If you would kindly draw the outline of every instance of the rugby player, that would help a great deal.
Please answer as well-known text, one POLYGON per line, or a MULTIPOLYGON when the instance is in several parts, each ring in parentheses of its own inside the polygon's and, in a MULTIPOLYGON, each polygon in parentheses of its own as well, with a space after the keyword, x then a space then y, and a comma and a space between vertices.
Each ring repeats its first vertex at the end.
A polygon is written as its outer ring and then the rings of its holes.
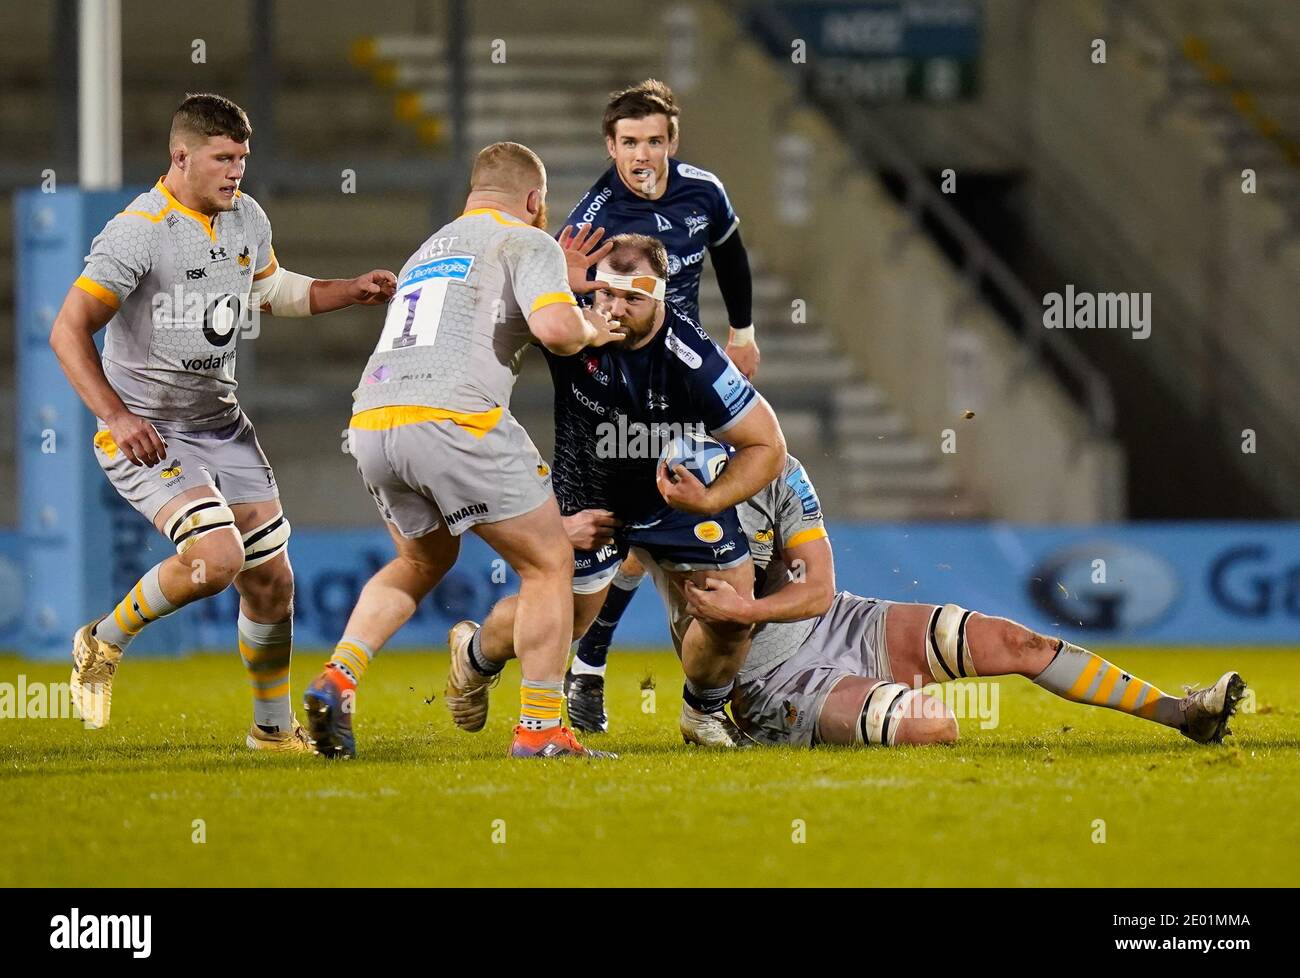
MULTIPOLYGON (((664 298, 668 258, 661 242, 643 235, 618 235, 599 264, 595 308, 620 324, 627 338, 600 351, 572 356, 547 355, 556 388, 555 494, 563 511, 571 517, 564 549, 573 558, 573 638, 581 636, 597 612, 625 554, 635 546, 662 568, 673 588, 708 578, 728 581, 737 593, 752 594, 753 566, 734 507, 773 479, 785 460, 785 441, 772 409, 700 326, 664 298), (660 463, 660 443, 689 429, 706 430, 736 449, 725 469, 706 487, 680 464, 670 473, 660 463)), ((685 683, 680 728, 687 742, 720 747, 739 747, 742 739, 724 709, 749 644, 750 626, 727 622, 696 622, 683 625, 681 640, 685 683)), ((481 628, 468 621, 453 628, 452 656, 476 682, 448 702, 458 723, 466 727, 458 708, 476 719, 487 709, 488 683, 514 653, 520 621, 527 617, 514 597, 498 602, 481 628)))
POLYGON ((950 743, 958 738, 956 717, 942 699, 920 691, 925 686, 961 678, 1020 675, 1062 698, 1120 711, 1176 729, 1198 743, 1220 743, 1246 685, 1235 671, 1224 674, 1214 685, 1176 698, 1077 645, 1039 634, 1010 620, 969 611, 956 605, 900 603, 836 591, 833 558, 816 493, 799 460, 789 457, 782 475, 737 509, 755 562, 757 582, 753 598, 719 578, 673 590, 656 567, 650 568, 670 610, 670 625, 676 642, 686 620, 756 625, 752 643, 732 697, 732 711, 742 731, 760 743, 809 747, 819 743, 884 745, 950 743))
MULTIPOLYGON (((669 86, 649 78, 636 86, 610 94, 603 119, 603 135, 612 164, 572 210, 565 225, 603 227, 609 234, 642 233, 662 240, 668 252, 667 297, 691 319, 699 322, 699 285, 705 252, 711 257, 731 326, 725 352, 741 372, 752 381, 760 360, 752 322, 752 277, 737 218, 721 181, 713 174, 676 158, 680 137, 679 108, 669 86)), ((566 683, 570 720, 578 730, 602 730, 607 726, 603 698, 607 652, 617 625, 645 574, 635 555, 629 554, 613 581, 604 605, 579 643, 566 683)))
POLYGON ((316 280, 281 267, 273 250, 271 225, 263 209, 240 189, 250 151, 251 126, 242 108, 218 94, 187 95, 171 119, 168 172, 103 228, 53 324, 50 341, 73 388, 98 420, 94 454, 115 490, 174 544, 178 553, 151 568, 109 613, 76 631, 71 686, 82 717, 93 727, 109 723, 113 677, 129 644, 147 625, 196 600, 217 594, 233 583, 239 593, 238 645, 253 693, 253 723, 245 740, 248 748, 308 752, 312 749, 290 706, 293 576, 286 550, 291 528, 282 511, 274 475, 235 396, 236 337, 246 328, 249 309, 296 317, 388 301, 397 281, 390 271, 375 270, 349 280, 316 280), (92 337, 108 325, 102 359, 92 337))
MULTIPOLYGON (((605 756, 585 749, 561 723, 562 679, 572 628, 572 555, 551 486, 550 470, 508 407, 521 354, 534 339, 553 355, 569 355, 622 338, 603 312, 578 308, 572 289, 583 293, 603 283, 587 281, 587 271, 610 247, 596 247, 603 232, 582 232, 566 251, 546 233, 546 174, 541 160, 526 146, 502 141, 484 148, 476 158, 464 213, 432 234, 404 265, 381 334, 355 393, 348 444, 396 547, 397 556, 368 581, 327 666, 305 693, 305 707, 318 752, 331 758, 356 756, 352 716, 356 688, 376 652, 405 622, 456 561, 461 533, 471 528, 520 574, 520 624, 511 639, 522 663, 521 714, 510 751, 513 757, 605 756)), ((470 662, 453 656, 446 701, 465 729, 481 730, 487 715, 470 692, 478 676, 470 662)))

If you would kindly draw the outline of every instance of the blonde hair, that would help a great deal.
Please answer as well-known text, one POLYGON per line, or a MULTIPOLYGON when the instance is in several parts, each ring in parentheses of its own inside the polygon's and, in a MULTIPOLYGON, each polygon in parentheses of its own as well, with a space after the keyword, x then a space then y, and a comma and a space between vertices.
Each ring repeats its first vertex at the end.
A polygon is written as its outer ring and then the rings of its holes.
POLYGON ((481 150, 475 159, 470 180, 470 191, 485 191, 516 195, 525 195, 536 189, 540 190, 546 183, 545 167, 535 152, 520 143, 504 141, 492 144, 481 150))

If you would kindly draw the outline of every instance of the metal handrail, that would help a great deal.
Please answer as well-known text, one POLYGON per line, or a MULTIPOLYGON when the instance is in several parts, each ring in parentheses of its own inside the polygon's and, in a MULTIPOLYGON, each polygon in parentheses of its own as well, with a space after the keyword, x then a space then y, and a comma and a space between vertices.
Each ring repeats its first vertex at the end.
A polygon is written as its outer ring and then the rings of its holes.
MULTIPOLYGON (((862 108, 847 101, 835 107, 851 134, 851 146, 904 179, 906 207, 917 225, 926 214, 935 220, 960 248, 962 271, 974 289, 983 281, 988 282, 1014 310, 1021 330, 1013 332, 1025 353, 1033 362, 1042 363, 1045 348, 1049 350, 1055 363, 1067 374, 1076 391, 1080 392, 1094 436, 1111 437, 1115 426, 1115 405, 1110 383, 1067 339, 1042 325, 1042 300, 1034 296, 1019 277, 966 220, 934 187, 929 178, 896 141, 872 124, 862 108)), ((728 0, 739 24, 748 21, 773 36, 796 37, 787 19, 769 2, 750 3, 743 0, 728 0)))

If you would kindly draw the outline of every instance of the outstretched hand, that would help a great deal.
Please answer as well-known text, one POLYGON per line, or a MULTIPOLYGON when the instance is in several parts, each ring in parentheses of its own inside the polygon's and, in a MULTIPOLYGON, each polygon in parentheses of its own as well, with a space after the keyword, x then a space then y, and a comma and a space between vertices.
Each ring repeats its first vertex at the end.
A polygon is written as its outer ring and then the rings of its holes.
POLYGON ((567 275, 570 289, 575 295, 589 293, 600 288, 607 288, 609 283, 587 280, 587 271, 612 251, 612 241, 597 248, 606 231, 602 228, 594 228, 588 224, 581 224, 574 235, 572 225, 566 225, 558 238, 558 242, 564 253, 567 275))

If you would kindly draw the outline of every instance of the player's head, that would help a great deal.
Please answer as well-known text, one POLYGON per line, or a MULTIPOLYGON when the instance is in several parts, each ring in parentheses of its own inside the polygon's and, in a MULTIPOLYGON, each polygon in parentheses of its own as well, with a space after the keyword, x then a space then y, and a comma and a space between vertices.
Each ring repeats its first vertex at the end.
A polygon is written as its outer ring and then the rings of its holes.
POLYGON ((504 141, 491 144, 480 151, 473 165, 470 182, 470 197, 477 196, 497 201, 512 213, 526 217, 533 226, 545 230, 547 225, 547 212, 546 205, 547 181, 545 167, 537 154, 522 144, 504 141))
POLYGON ((639 234, 621 234, 611 239, 612 249, 597 265, 597 278, 610 284, 609 288, 596 290, 594 306, 622 325, 627 335, 618 345, 635 348, 654 331, 661 320, 664 292, 668 276, 668 261, 665 247, 657 238, 639 234))
POLYGON ((669 157, 676 155, 679 133, 678 124, 679 110, 671 89, 665 84, 655 79, 648 79, 635 86, 611 94, 603 117, 603 128, 607 149, 624 183, 635 192, 644 196, 657 196, 666 182, 669 157))
POLYGON ((233 210, 237 190, 244 174, 252 130, 245 111, 231 100, 216 94, 188 94, 173 115, 169 138, 169 149, 172 173, 179 175, 192 199, 198 202, 198 209, 205 213, 233 210))

